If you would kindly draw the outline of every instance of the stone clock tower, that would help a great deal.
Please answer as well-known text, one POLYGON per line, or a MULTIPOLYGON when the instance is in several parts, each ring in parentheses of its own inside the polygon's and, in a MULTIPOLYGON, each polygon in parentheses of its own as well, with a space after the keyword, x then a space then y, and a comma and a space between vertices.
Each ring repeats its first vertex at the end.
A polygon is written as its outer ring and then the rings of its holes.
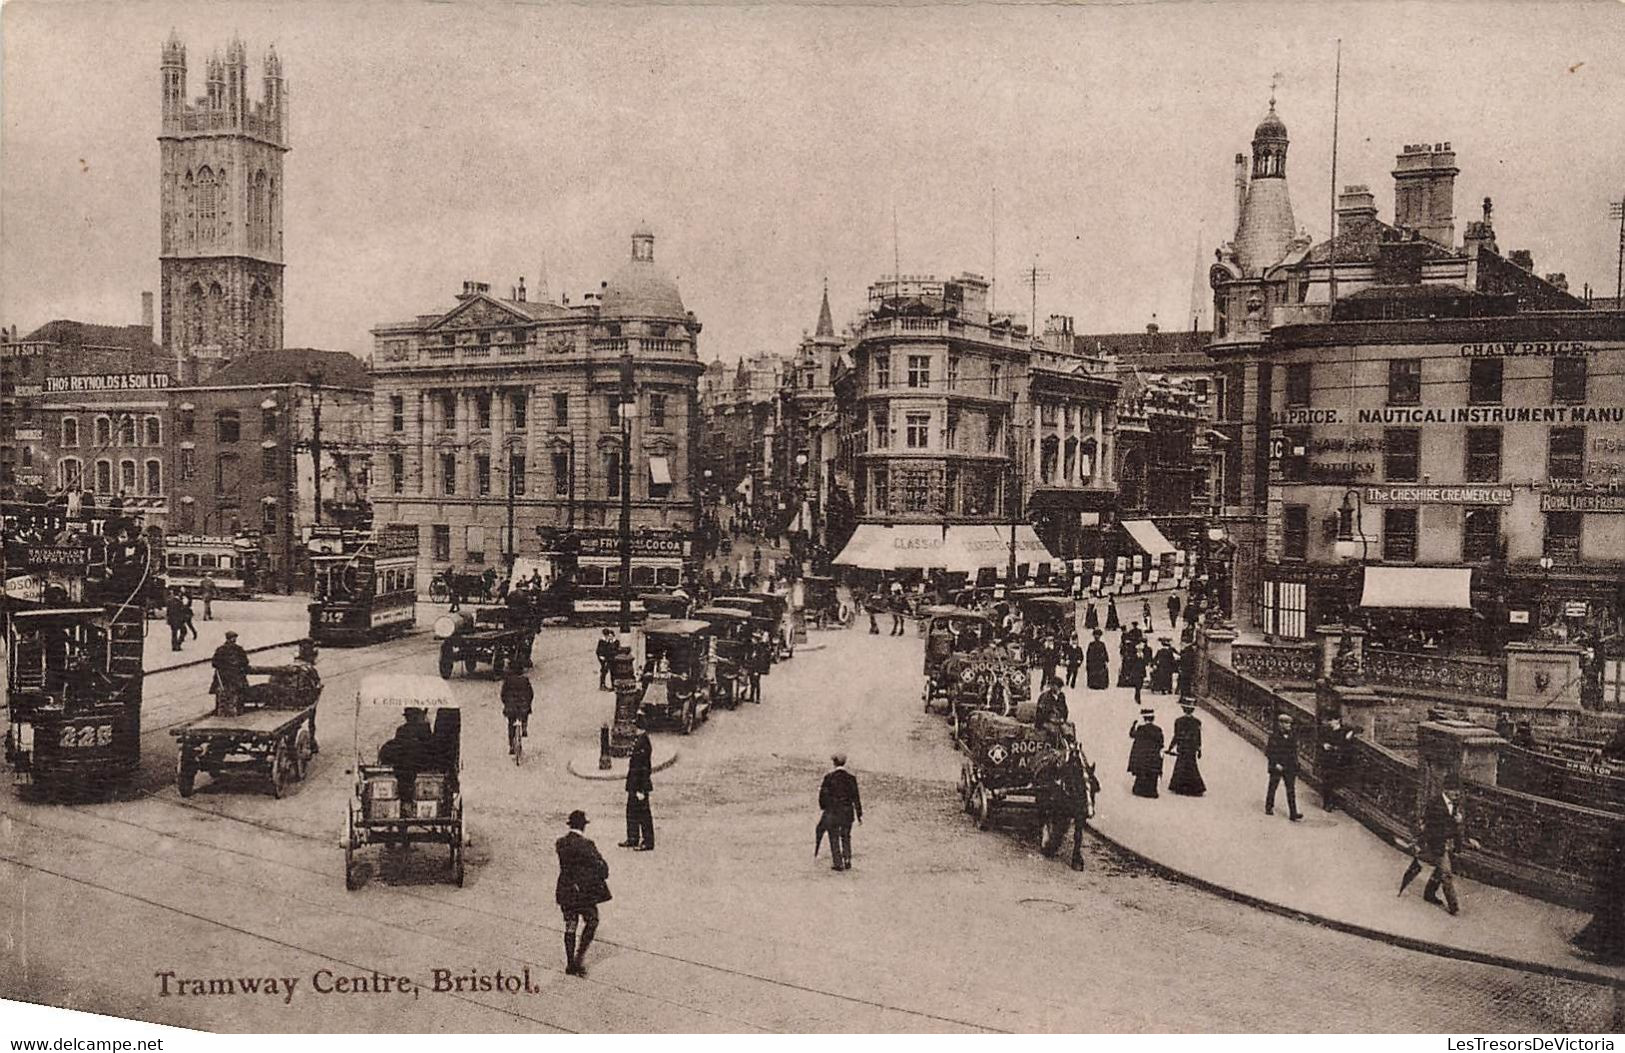
POLYGON ((288 150, 287 91, 274 48, 264 58, 262 100, 250 102, 245 44, 234 37, 223 60, 217 51, 206 63, 206 94, 188 102, 186 49, 173 32, 162 49, 161 214, 161 308, 163 344, 175 359, 181 383, 198 381, 227 360, 281 346, 283 337, 283 157, 288 150))

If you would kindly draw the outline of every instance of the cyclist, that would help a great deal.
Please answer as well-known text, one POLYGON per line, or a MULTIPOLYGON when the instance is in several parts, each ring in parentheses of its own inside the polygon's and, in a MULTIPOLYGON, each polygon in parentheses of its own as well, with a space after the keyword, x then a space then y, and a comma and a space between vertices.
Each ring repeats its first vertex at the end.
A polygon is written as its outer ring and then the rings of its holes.
POLYGON ((528 735, 528 719, 531 713, 534 694, 532 686, 524 673, 512 668, 504 677, 501 688, 501 701, 507 725, 509 750, 517 766, 521 762, 523 754, 522 740, 528 735))

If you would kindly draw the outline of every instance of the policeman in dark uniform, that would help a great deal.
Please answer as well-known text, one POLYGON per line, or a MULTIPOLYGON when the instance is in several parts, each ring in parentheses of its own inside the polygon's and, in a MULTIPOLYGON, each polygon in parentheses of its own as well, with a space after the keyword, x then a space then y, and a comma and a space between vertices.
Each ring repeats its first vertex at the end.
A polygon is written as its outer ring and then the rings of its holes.
POLYGON ((646 728, 646 720, 641 713, 635 719, 639 731, 631 751, 625 786, 627 795, 626 810, 626 839, 618 846, 643 851, 652 851, 654 847, 654 828, 649 797, 652 792, 652 742, 646 728))

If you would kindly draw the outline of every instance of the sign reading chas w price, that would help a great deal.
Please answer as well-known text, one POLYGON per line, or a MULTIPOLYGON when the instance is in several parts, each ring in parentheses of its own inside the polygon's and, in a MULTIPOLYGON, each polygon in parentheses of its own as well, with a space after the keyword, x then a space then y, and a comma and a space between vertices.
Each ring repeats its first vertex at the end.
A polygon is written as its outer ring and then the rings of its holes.
POLYGON ((45 377, 44 393, 156 390, 169 388, 171 381, 169 374, 161 372, 80 374, 45 377))

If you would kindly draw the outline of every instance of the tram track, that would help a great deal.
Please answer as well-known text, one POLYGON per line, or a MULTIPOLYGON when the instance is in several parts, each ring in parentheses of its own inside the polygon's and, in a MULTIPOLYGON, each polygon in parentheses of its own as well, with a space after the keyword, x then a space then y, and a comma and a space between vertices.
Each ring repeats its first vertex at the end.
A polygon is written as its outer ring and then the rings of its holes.
MULTIPOLYGON (((991 1033, 1005 1033, 1002 1029, 983 1023, 951 1017, 799 983, 609 939, 599 939, 601 946, 747 981, 958 1028, 991 1033)), ((451 950, 501 956, 517 964, 554 974, 562 971, 502 950, 459 943, 420 928, 334 905, 331 901, 290 892, 287 886, 248 881, 211 869, 214 876, 243 884, 260 892, 273 892, 300 904, 395 932, 404 936, 447 944, 451 950)), ((228 847, 126 818, 95 813, 82 806, 69 806, 68 811, 210 852, 224 852, 249 862, 294 871, 325 880, 333 876, 328 870, 304 866, 258 853, 228 847)), ((148 905, 354 968, 371 969, 368 965, 344 961, 309 946, 291 943, 86 879, 58 873, 0 853, 0 860, 130 898, 148 905)), ((384 886, 380 891, 390 896, 424 903, 453 912, 483 918, 509 931, 516 927, 533 929, 555 938, 565 930, 524 917, 420 893, 410 888, 384 886)), ((121 853, 165 865, 178 865, 172 855, 131 848, 125 844, 6 812, 9 819, 53 835, 70 837, 121 853)), ((589 977, 584 982, 618 994, 655 1002, 716 1019, 741 1028, 764 1031, 761 1025, 696 1005, 589 977)), ((204 809, 190 809, 274 833, 310 840, 327 840, 204 809)), ((570 1032, 563 1026, 537 1019, 538 1023, 570 1032)), ((482 1008, 498 1008, 462 998, 482 1008)), ((179 802, 159 801, 170 806, 179 802)))
MULTIPOLYGON (((252 895, 274 894, 303 908, 319 910, 385 929, 408 940, 434 941, 457 953, 497 957, 553 975, 561 971, 515 956, 498 942, 492 946, 463 943, 399 921, 383 919, 341 904, 342 899, 292 891, 286 883, 262 882, 207 862, 210 854, 224 854, 262 871, 269 869, 321 881, 336 880, 332 870, 218 842, 126 816, 110 814, 105 806, 66 804, 62 810, 93 822, 126 829, 160 847, 155 850, 130 846, 113 836, 101 836, 0 807, 0 814, 49 836, 66 837, 160 865, 178 865, 172 846, 186 846, 186 854, 206 857, 189 865, 192 873, 201 870, 218 881, 243 887, 252 895)), ((990 1025, 869 998, 613 940, 600 939, 601 946, 726 978, 918 1020, 922 1025, 989 1032, 1001 1030, 990 1025)), ((124 800, 253 829, 271 837, 324 846, 336 844, 335 834, 317 834, 168 797, 161 792, 172 783, 166 776, 124 800)), ((527 929, 555 941, 564 929, 527 917, 400 886, 378 886, 374 895, 444 910, 451 919, 465 917, 483 920, 503 932, 527 929)), ((310 946, 261 933, 86 877, 65 874, 16 856, 0 855, 0 860, 117 895, 206 924, 264 939, 273 944, 362 969, 310 946)), ((716 1020, 718 1027, 761 1031, 773 1029, 711 1008, 612 983, 596 977, 584 982, 615 995, 653 1002, 716 1020)), ((329 684, 401 661, 397 647, 389 653, 346 663, 329 673, 329 684)), ((190 715, 145 730, 143 734, 159 734, 194 717, 190 715)), ((513 1014, 540 1026, 570 1031, 556 1021, 513 1014)), ((172 690, 161 698, 180 700, 186 693, 172 690)), ((567 666, 574 654, 558 656, 567 666)))

